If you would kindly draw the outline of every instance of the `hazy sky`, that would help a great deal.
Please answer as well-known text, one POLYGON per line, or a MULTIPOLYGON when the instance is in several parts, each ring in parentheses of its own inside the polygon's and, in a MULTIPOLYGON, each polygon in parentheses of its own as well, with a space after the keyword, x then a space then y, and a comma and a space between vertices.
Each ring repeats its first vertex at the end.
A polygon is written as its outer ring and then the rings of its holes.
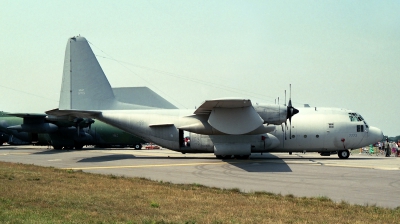
POLYGON ((280 104, 284 102, 284 92, 292 83, 292 101, 300 110, 304 103, 319 107, 339 107, 353 110, 361 114, 370 125, 381 128, 385 135, 393 136, 400 135, 400 105, 398 101, 400 85, 400 1, 280 1, 183 1, 152 0, 144 1, 8 1, 0 0, 0 75, 0 110, 11 112, 41 112, 58 107, 59 95, 65 50, 68 38, 79 34, 87 38, 110 82, 113 87, 147 86, 180 108, 194 108, 207 99, 226 97, 251 98, 253 102, 274 103, 276 98, 280 96, 280 104))

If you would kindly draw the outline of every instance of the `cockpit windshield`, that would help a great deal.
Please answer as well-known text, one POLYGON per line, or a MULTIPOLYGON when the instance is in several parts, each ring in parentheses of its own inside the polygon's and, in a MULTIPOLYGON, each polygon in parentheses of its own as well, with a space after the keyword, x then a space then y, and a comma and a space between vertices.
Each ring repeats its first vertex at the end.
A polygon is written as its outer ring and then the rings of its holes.
POLYGON ((349 117, 351 122, 363 122, 368 129, 368 126, 366 122, 363 117, 359 114, 355 113, 349 113, 349 117))

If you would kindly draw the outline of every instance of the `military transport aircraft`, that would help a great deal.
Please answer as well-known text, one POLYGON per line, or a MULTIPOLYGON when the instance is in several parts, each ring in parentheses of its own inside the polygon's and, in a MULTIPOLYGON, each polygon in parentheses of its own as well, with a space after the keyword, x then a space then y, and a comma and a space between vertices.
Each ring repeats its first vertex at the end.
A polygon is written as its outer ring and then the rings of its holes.
POLYGON ((147 140, 172 150, 184 153, 214 153, 217 158, 248 158, 251 153, 274 152, 320 152, 323 156, 337 151, 340 158, 349 158, 349 149, 357 148, 374 143, 382 139, 382 133, 380 129, 368 125, 361 115, 350 110, 330 108, 303 108, 299 110, 293 107, 290 99, 288 106, 261 104, 253 105, 249 99, 225 99, 207 100, 195 110, 165 109, 159 109, 152 107, 123 103, 116 100, 109 83, 102 69, 85 38, 78 36, 68 39, 65 56, 59 108, 45 112, 50 115, 61 116, 72 116, 84 118, 95 118, 147 140), (184 145, 184 131, 188 131, 191 140, 190 145, 184 145), (290 127, 284 128, 288 119, 290 127))

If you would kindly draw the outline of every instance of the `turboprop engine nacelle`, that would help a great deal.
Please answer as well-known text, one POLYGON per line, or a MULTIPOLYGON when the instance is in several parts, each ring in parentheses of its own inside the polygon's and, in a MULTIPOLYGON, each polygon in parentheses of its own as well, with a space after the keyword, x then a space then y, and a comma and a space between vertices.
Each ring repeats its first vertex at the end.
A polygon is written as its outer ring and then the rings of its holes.
POLYGON ((286 121, 287 119, 287 107, 282 105, 278 105, 260 104, 258 105, 253 105, 254 108, 259 115, 264 121, 264 124, 269 124, 280 125, 286 121))
POLYGON ((11 126, 7 127, 7 129, 15 130, 19 132, 23 132, 40 133, 49 133, 54 132, 58 130, 58 126, 54 124, 50 123, 41 123, 39 124, 26 124, 11 126))

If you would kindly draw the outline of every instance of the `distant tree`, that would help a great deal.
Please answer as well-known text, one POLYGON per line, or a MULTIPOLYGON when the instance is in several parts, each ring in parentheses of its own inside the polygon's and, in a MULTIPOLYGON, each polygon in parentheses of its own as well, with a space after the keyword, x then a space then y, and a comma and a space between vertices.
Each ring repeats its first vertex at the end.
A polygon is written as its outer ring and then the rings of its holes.
MULTIPOLYGON (((393 137, 389 137, 388 140, 391 141, 398 142, 400 139, 400 134, 399 136, 393 137)), ((385 135, 385 137, 386 137, 386 136, 385 135)))

